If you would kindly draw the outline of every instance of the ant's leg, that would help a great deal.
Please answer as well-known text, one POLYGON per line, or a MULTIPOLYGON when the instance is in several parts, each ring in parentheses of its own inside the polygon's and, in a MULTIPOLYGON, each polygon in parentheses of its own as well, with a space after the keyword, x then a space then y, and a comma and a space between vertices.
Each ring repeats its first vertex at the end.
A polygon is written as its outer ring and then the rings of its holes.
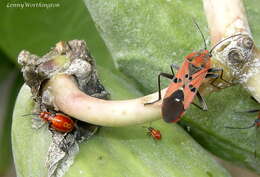
POLYGON ((51 133, 52 133, 52 138, 54 136, 55 132, 55 131, 52 127, 51 125, 53 124, 49 123, 48 124, 48 128, 51 133))

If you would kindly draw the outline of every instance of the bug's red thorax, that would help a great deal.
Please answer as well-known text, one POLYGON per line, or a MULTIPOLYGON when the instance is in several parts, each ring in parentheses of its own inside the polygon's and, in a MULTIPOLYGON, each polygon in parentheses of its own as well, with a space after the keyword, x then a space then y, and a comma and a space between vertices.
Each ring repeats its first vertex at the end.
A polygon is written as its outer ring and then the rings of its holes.
POLYGON ((203 68, 207 66, 209 62, 209 51, 207 50, 202 50, 204 51, 193 52, 188 55, 185 57, 188 62, 193 65, 197 67, 201 67, 203 68))

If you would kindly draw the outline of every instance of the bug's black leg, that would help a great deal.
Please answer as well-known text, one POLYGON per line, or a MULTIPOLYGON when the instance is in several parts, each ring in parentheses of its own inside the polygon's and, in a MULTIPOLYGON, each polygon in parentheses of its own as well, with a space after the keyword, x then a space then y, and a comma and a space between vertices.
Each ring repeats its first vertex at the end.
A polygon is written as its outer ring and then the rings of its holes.
POLYGON ((260 111, 260 109, 253 109, 255 110, 251 110, 238 112, 236 113, 255 113, 260 111))
POLYGON ((210 68, 209 67, 208 72, 218 72, 224 69, 218 68, 210 68))
POLYGON ((260 109, 252 109, 254 110, 241 111, 235 111, 235 113, 256 113, 260 111, 260 109))
POLYGON ((166 73, 160 73, 158 76, 158 99, 152 102, 148 103, 144 103, 144 105, 147 105, 155 103, 161 100, 161 88, 160 83, 161 85, 160 78, 161 76, 169 79, 173 79, 174 77, 174 75, 166 73))
POLYGON ((245 112, 251 113, 255 113, 260 111, 260 109, 256 109, 247 111, 245 112))
MULTIPOLYGON (((49 122, 48 127, 48 128, 51 133, 52 138, 53 142, 55 138, 55 134, 58 132, 50 126, 52 126, 51 122, 50 124, 49 122)), ((58 147, 60 147, 60 143, 59 142, 58 147)))
POLYGON ((225 126, 225 128, 232 129, 247 129, 255 127, 257 128, 256 125, 255 121, 252 125, 245 127, 235 127, 225 126))
POLYGON ((199 101, 202 106, 199 105, 193 102, 191 103, 200 109, 204 111, 207 111, 208 109, 207 105, 204 99, 200 94, 198 91, 196 95, 199 101))
POLYGON ((67 135, 70 133, 66 132, 63 136, 62 140, 59 142, 58 146, 62 151, 67 153, 72 144, 69 144, 71 143, 66 141, 67 135))
POLYGON ((251 95, 251 99, 255 101, 257 103, 259 102, 252 96, 251 95))
POLYGON ((209 74, 206 74, 205 78, 218 78, 220 76, 217 74, 207 73, 209 74))
MULTIPOLYGON (((219 68, 211 68, 207 70, 209 71, 207 72, 219 72, 220 70, 220 75, 214 79, 211 83, 212 86, 213 84, 213 86, 221 89, 223 87, 220 87, 214 84, 217 79, 219 78, 230 85, 231 85, 233 84, 223 78, 223 69, 219 68)), ((210 78, 210 76, 207 77, 210 78)), ((213 75, 212 78, 214 78, 213 75)))
POLYGON ((170 67, 173 75, 176 75, 174 73, 174 69, 179 70, 180 67, 178 65, 174 64, 173 63, 170 67))
POLYGON ((52 127, 52 124, 50 123, 48 123, 48 128, 49 130, 52 134, 53 137, 55 131, 52 127))

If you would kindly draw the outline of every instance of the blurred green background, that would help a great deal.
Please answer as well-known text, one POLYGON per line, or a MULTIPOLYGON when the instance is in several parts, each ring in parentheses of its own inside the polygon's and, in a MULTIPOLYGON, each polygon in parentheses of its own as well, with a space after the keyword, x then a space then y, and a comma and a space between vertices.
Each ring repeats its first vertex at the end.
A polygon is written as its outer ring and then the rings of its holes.
MULTIPOLYGON (((47 3, 59 4, 59 7, 43 8, 25 8, 19 7, 14 4, 22 4, 23 1, 7 0, 0 2, 0 90, 2 94, 0 98, 0 176, 6 174, 12 163, 10 136, 12 111, 16 96, 20 88, 23 83, 23 79, 17 63, 17 57, 20 51, 25 49, 35 54, 40 56, 47 52, 54 44, 61 40, 83 39, 86 40, 87 44, 99 67, 105 68, 120 77, 129 82, 132 87, 139 91, 146 94, 156 90, 156 75, 161 71, 169 71, 169 65, 175 59, 175 63, 181 63, 183 57, 189 51, 200 49, 203 45, 199 34, 197 34, 195 28, 186 28, 191 25, 191 15, 196 18, 207 37, 207 25, 203 11, 201 0, 191 1, 172 1, 177 4, 170 6, 175 8, 175 12, 162 2, 157 0, 155 4, 146 2, 147 8, 157 8, 158 14, 161 14, 161 24, 148 24, 147 30, 144 30, 139 41, 126 41, 133 36, 127 29, 138 24, 118 24, 118 26, 109 26, 120 16, 127 18, 131 15, 131 11, 116 11, 118 14, 114 16, 109 11, 110 6, 100 1, 95 2, 85 1, 88 5, 88 10, 83 1, 65 0, 52 0, 36 1, 47 3), (176 14, 182 14, 173 19, 166 19, 167 15, 170 17, 176 14), (153 35, 159 34, 161 35, 151 37, 151 41, 148 40, 150 32, 153 35), (91 13, 96 23, 95 25, 89 13, 91 13), (144 51, 138 51, 140 46, 144 51), (163 57, 161 62, 156 61, 163 57), (159 28, 164 28, 161 33, 159 28), (119 36, 112 36, 117 33, 119 36), (169 33, 164 33, 164 31, 169 31, 169 33), (158 43, 154 43, 157 39, 158 43), (135 44, 131 46, 131 42, 135 44), (107 15, 108 18, 103 18, 107 15), (170 36, 175 36, 170 39, 170 36)), ((185 122, 199 130, 193 132, 194 137, 198 139, 202 139, 200 143, 209 150, 220 156, 227 151, 223 150, 216 150, 216 146, 222 148, 228 144, 231 144, 230 149, 239 147, 241 151, 253 154, 253 138, 248 140, 246 145, 239 145, 240 142, 248 139, 247 135, 241 141, 240 136, 234 140, 231 130, 226 138, 224 134, 219 134, 219 129, 211 130, 211 126, 215 126, 216 122, 210 122, 210 118, 215 115, 219 115, 222 110, 219 108, 208 115, 192 110, 188 113, 188 117, 196 114, 195 118, 187 118, 185 122), (213 147, 206 139, 211 136, 216 137, 213 147), (196 121, 197 117, 208 117, 202 121, 196 121), (220 139, 224 141, 224 145, 218 143, 220 139), (204 137, 206 131, 210 136, 204 137), (206 119, 209 123, 204 126, 206 119), (202 129, 204 133, 200 133, 202 129)), ((246 0, 245 3, 249 18, 250 24, 256 44, 260 44, 260 34, 259 25, 260 16, 259 10, 260 4, 258 0, 246 0)), ((246 100, 237 109, 247 109, 258 106, 248 99, 249 95, 243 91, 242 97, 246 100)), ((250 123, 255 118, 245 119, 245 115, 241 118, 235 119, 233 114, 230 114, 228 123, 234 125, 231 120, 239 122, 241 120, 240 126, 250 123)), ((228 96, 234 92, 240 92, 241 87, 222 94, 228 96)), ((225 104, 235 104, 237 99, 234 94, 231 100, 225 104)), ((208 100, 212 102, 220 96, 214 95, 208 100)), ((131 20, 145 20, 137 17, 141 14, 139 14, 131 20)), ((27 3, 35 3, 35 0, 28 0, 27 3)), ((220 100, 214 104, 223 104, 220 100)), ((252 169, 253 167, 247 164, 244 165, 252 169)), ((226 110, 225 114, 229 114, 230 110, 226 110)), ((164 86, 168 83, 164 81, 164 86)), ((222 121, 222 126, 226 123, 222 121)), ((210 107, 217 107, 213 105, 210 107)))

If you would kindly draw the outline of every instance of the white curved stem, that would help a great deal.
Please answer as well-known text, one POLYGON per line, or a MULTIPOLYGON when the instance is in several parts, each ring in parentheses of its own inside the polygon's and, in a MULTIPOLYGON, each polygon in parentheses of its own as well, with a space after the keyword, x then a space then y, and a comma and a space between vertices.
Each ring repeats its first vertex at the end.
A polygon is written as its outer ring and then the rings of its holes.
MULTIPOLYGON (((158 98, 158 94, 157 92, 153 94, 136 99, 124 100, 121 101, 103 100, 89 96, 79 90, 77 86, 71 78, 67 75, 58 75, 50 80, 48 83, 47 88, 53 95, 53 102, 56 107, 63 112, 71 116, 83 121, 94 124, 104 126, 121 126, 139 124, 146 122, 155 120, 161 118, 161 108, 160 110, 161 101, 154 104, 148 105, 144 105, 144 103, 151 102, 158 98), (66 85, 66 87, 63 86, 66 85)), ((165 91, 163 89, 162 94, 164 95, 165 91)))
MULTIPOLYGON (((209 27, 210 31, 212 45, 216 44, 220 40, 229 36, 240 33, 247 34, 252 37, 248 22, 242 0, 203 0, 205 13, 206 14, 209 27)), ((249 64, 248 70, 243 74, 245 79, 242 80, 241 83, 250 93, 259 103, 260 101, 260 56, 259 51, 258 53, 254 47, 251 54, 251 60, 249 64)), ((223 60, 227 59, 219 58, 215 58, 219 60, 223 60)), ((229 61, 222 61, 222 63, 226 63, 229 61)))

